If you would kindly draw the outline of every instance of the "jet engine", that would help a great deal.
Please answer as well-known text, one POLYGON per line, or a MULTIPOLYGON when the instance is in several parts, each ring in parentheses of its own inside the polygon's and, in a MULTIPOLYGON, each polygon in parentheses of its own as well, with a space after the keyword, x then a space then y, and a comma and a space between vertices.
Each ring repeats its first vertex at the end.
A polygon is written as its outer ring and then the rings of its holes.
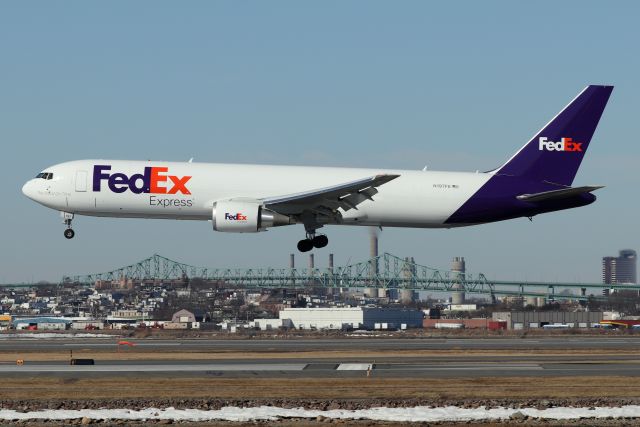
POLYGON ((214 202, 212 213, 212 222, 214 231, 241 233, 250 233, 263 231, 271 227, 293 224, 293 220, 288 216, 277 213, 266 208, 256 201, 232 200, 214 202))

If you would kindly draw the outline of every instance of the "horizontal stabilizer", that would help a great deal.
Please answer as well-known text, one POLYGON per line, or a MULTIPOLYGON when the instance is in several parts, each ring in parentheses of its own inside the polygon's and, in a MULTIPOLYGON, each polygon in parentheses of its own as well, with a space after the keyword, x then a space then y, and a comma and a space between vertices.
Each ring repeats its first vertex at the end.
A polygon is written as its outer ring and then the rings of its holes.
POLYGON ((531 194, 525 194, 517 196, 518 201, 519 200, 530 202, 538 202, 542 201, 564 199, 576 196, 580 194, 592 192, 605 186, 581 186, 583 187, 568 188, 537 193, 531 194))

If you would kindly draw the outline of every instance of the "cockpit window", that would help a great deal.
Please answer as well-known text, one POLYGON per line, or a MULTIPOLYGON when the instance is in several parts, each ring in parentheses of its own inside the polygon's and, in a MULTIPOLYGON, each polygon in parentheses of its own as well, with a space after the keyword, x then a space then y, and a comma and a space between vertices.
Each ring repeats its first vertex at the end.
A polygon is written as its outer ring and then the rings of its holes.
POLYGON ((35 177, 38 178, 39 178, 47 180, 51 180, 53 177, 53 173, 47 172, 41 172, 35 177))

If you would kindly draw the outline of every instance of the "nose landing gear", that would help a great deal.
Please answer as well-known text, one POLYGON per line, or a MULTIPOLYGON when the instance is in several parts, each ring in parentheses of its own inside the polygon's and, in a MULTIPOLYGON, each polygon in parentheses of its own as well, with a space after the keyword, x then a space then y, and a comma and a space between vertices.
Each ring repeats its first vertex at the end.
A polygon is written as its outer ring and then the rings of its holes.
POLYGON ((72 219, 74 218, 74 214, 72 213, 65 212, 61 212, 61 216, 63 217, 63 221, 64 223, 67 227, 64 232, 64 237, 67 239, 71 239, 75 236, 75 232, 72 228, 72 219))
POLYGON ((315 233, 307 233, 307 238, 299 241, 297 247, 300 252, 307 252, 311 250, 315 247, 316 248, 322 248, 328 245, 328 237, 325 235, 315 235, 315 233))

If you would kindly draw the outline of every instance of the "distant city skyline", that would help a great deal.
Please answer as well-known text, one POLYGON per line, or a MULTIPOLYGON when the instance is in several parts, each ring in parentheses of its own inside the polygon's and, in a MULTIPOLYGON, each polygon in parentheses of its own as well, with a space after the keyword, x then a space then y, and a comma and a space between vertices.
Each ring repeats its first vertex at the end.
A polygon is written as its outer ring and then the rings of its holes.
MULTIPOLYGON (((611 4, 572 1, 519 4, 503 1, 455 3, 407 2, 328 3, 192 2, 135 2, 4 3, 0 5, 0 115, 2 202, 3 244, 0 250, 0 283, 58 281, 63 275, 104 271, 141 260, 155 253, 198 266, 223 267, 284 266, 302 231, 298 225, 247 236, 215 233, 207 222, 125 220, 78 217, 73 221, 77 236, 72 242, 62 238, 63 223, 57 213, 35 204, 21 194, 22 184, 48 166, 71 159, 151 159, 243 163, 347 166, 381 168, 485 171, 502 164, 587 84, 613 84, 615 88, 574 185, 605 185, 594 204, 583 208, 475 227, 443 230, 385 228, 380 235, 380 251, 413 258, 421 264, 447 270, 453 257, 464 256, 468 273, 481 272, 494 279, 601 282, 601 258, 622 248, 639 248, 640 234, 635 224, 639 205, 636 197, 640 157, 638 112, 640 59, 637 54, 639 4, 630 1, 611 4), (557 31, 569 22, 580 24, 570 31, 557 31)), ((369 258, 369 229, 330 227, 331 247, 316 251, 316 265, 323 266, 332 251, 337 266, 369 258)))

